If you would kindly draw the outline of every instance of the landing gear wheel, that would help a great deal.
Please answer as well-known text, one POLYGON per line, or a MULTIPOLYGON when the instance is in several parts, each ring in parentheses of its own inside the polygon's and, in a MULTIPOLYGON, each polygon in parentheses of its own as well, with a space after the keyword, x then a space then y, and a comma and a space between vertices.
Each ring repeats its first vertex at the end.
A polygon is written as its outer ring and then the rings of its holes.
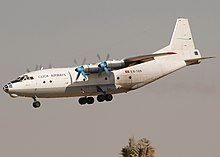
POLYGON ((80 97, 78 101, 80 105, 83 105, 87 103, 87 98, 86 97, 82 97, 81 99, 80 97))
POLYGON ((97 98, 98 103, 99 102, 103 102, 105 99, 105 95, 98 95, 97 98))
POLYGON ((92 97, 88 97, 86 101, 87 101, 87 104, 93 104, 94 102, 94 98, 92 97))
POLYGON ((112 101, 113 97, 111 94, 106 94, 105 96, 105 100, 108 101, 112 101))
POLYGON ((35 108, 39 108, 41 105, 39 101, 34 101, 33 104, 34 109, 35 108))

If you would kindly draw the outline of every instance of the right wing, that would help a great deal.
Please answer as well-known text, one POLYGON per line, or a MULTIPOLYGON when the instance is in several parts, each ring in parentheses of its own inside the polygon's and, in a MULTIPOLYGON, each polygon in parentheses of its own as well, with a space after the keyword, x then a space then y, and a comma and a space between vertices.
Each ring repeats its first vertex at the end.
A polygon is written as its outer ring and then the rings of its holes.
POLYGON ((155 57, 165 56, 169 55, 173 55, 177 53, 174 52, 168 52, 164 53, 161 53, 146 55, 139 56, 127 58, 123 59, 125 63, 125 65, 126 67, 131 66, 138 64, 139 64, 150 61, 155 59, 155 57))

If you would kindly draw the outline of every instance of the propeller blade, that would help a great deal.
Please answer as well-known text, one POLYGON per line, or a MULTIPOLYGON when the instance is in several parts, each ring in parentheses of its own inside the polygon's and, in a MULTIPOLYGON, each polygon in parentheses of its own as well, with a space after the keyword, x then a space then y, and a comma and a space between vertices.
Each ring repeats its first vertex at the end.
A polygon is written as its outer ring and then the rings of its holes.
POLYGON ((105 72, 108 77, 110 77, 110 73, 107 67, 104 67, 105 72))
POLYGON ((102 62, 101 58, 99 54, 97 54, 97 58, 98 58, 100 62, 102 62))
POLYGON ((80 75, 80 72, 78 72, 76 79, 77 81, 80 75))
MULTIPOLYGON (((86 57, 84 57, 82 63, 82 65, 84 65, 86 61, 86 57)), ((74 64, 77 65, 78 65, 78 63, 76 59, 74 59, 74 64)))
MULTIPOLYGON (((98 58, 101 63, 102 61, 102 60, 99 54, 97 54, 97 58, 98 58)), ((106 57, 106 61, 109 60, 110 56, 109 52, 106 57)))
POLYGON ((82 63, 83 66, 85 64, 86 60, 85 56, 82 63))
POLYGON ((110 56, 110 54, 108 52, 106 59, 106 61, 109 60, 110 56))
POLYGON ((84 78, 86 78, 86 74, 84 70, 80 73, 82 74, 84 78))
POLYGON ((43 67, 40 63, 39 69, 42 70, 43 70, 43 67))
POLYGON ((35 71, 38 70, 38 65, 36 63, 35 70, 35 71))
POLYGON ((103 72, 103 69, 101 68, 99 68, 98 77, 100 77, 102 72, 103 72))
POLYGON ((77 62, 75 58, 74 60, 74 64, 77 65, 79 64, 77 62))

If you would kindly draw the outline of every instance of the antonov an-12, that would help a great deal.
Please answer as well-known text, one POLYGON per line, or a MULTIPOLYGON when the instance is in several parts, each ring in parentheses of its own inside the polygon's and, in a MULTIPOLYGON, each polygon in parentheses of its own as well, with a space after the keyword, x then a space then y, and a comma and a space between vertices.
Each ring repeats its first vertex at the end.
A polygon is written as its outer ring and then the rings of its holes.
POLYGON ((109 57, 104 61, 95 64, 81 65, 76 67, 43 69, 26 73, 18 77, 17 79, 10 82, 3 87, 3 90, 12 97, 29 97, 34 99, 33 107, 37 109, 41 105, 37 98, 47 98, 70 97, 80 97, 78 101, 81 105, 94 103, 94 96, 97 96, 97 102, 112 101, 113 97, 112 94, 125 93, 129 91, 137 89, 163 77, 184 67, 200 63, 202 59, 213 58, 211 57, 201 57, 199 50, 195 48, 188 20, 184 18, 178 18, 175 27, 171 40, 169 45, 151 54, 132 57, 119 60, 108 60, 109 57))

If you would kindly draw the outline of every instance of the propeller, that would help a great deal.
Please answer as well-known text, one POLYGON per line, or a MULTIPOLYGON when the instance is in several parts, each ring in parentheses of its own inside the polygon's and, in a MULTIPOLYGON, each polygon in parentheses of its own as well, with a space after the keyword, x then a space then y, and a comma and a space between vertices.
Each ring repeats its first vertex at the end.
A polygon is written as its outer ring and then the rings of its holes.
POLYGON ((43 67, 40 63, 39 67, 36 63, 35 70, 35 71, 40 70, 38 69, 43 70, 43 67))
POLYGON ((52 64, 49 64, 48 69, 51 69, 52 68, 52 64))
POLYGON ((38 69, 38 65, 36 63, 35 70, 36 72, 38 69))
POLYGON ((29 68, 27 68, 26 71, 28 74, 30 72, 29 68))
POLYGON ((109 78, 110 77, 110 73, 107 67, 107 62, 106 62, 109 58, 110 57, 109 53, 108 53, 105 61, 102 61, 100 56, 98 53, 97 56, 98 58, 101 63, 98 65, 99 69, 98 75, 99 77, 104 70, 106 74, 109 78))
POLYGON ((42 70, 43 70, 43 67, 40 63, 39 69, 42 70))
MULTIPOLYGON (((82 75, 85 79, 87 78, 86 73, 83 66, 85 64, 86 60, 85 56, 82 63, 82 66, 79 66, 74 70, 78 73, 76 79, 77 81, 81 73, 82 75)), ((74 62, 77 66, 77 62, 74 58, 74 62)))
MULTIPOLYGON (((86 61, 86 57, 84 57, 82 63, 82 65, 84 65, 86 61)), ((76 59, 74 59, 75 66, 76 65, 78 65, 78 63, 76 59)))
MULTIPOLYGON (((100 62, 102 62, 102 60, 99 54, 97 54, 97 56, 100 62)), ((110 57, 110 54, 108 53, 106 58, 106 62, 110 57)))
POLYGON ((76 68, 75 71, 78 72, 76 79, 77 81, 81 73, 83 77, 86 78, 87 77, 85 71, 84 72, 84 67, 82 66, 80 66, 76 68))
POLYGON ((99 69, 98 77, 99 76, 100 76, 103 71, 105 71, 106 75, 109 77, 110 77, 110 73, 107 67, 107 63, 105 61, 103 62, 102 62, 98 65, 99 69))
MULTIPOLYGON (((43 70, 43 65, 42 67, 41 63, 39 67, 36 63, 35 70, 35 71, 40 70, 38 69, 43 70)), ((27 74, 28 73, 32 71, 32 69, 31 71, 28 67, 26 70, 27 74)), ((49 69, 53 68, 51 63, 50 65, 49 63, 48 69, 49 69)))

